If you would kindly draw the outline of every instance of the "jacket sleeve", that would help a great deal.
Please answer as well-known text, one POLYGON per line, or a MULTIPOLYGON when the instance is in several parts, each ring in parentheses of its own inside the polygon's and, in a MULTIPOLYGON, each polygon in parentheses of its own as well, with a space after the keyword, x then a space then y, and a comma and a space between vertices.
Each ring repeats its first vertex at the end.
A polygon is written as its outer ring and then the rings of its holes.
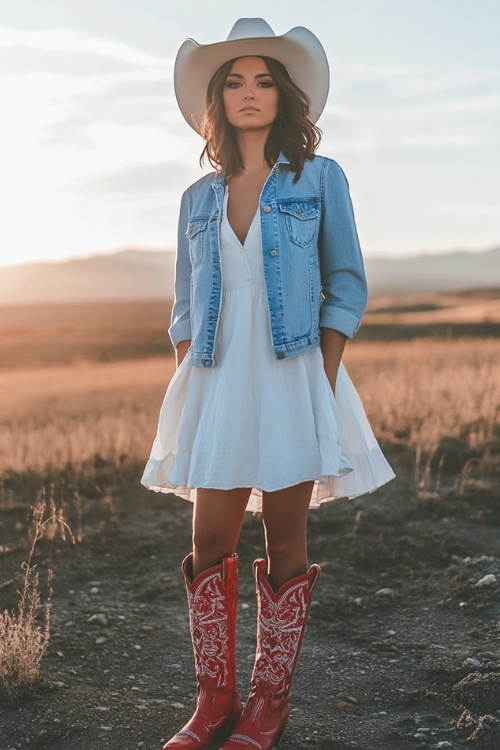
POLYGON ((338 163, 330 159, 326 164, 324 175, 323 215, 319 238, 321 279, 323 299, 321 309, 320 326, 338 330, 350 339, 354 336, 358 329, 367 304, 367 286, 362 255, 357 232, 347 178, 338 163))
POLYGON ((191 339, 190 302, 191 267, 189 252, 189 241, 185 234, 189 219, 189 198, 187 189, 182 196, 178 225, 178 238, 175 263, 174 301, 171 314, 171 324, 168 331, 174 349, 180 341, 191 339))

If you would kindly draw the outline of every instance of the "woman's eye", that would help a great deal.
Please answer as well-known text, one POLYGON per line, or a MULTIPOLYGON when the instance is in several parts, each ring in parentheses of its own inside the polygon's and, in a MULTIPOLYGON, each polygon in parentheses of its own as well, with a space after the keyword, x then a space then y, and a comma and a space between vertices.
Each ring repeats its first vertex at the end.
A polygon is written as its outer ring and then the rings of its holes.
POLYGON ((230 82, 226 82, 226 87, 229 88, 235 88, 241 85, 239 82, 235 81, 228 81, 230 82))
POLYGON ((258 85, 266 88, 275 86, 273 81, 261 81, 258 85))

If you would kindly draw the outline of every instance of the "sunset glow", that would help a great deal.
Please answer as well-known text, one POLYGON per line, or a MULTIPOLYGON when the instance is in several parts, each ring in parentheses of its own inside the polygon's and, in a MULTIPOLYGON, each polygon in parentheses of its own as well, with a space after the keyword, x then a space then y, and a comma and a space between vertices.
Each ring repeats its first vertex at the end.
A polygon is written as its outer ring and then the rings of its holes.
MULTIPOLYGON (((174 248, 180 196, 185 187, 203 174, 197 163, 203 142, 183 121, 173 94, 172 71, 176 50, 187 36, 203 44, 225 38, 237 16, 248 15, 248 6, 238 0, 230 9, 207 13, 205 5, 196 0, 172 19, 170 8, 156 0, 146 2, 142 11, 129 0, 118 6, 106 2, 89 6, 86 24, 71 5, 56 1, 57 14, 33 3, 27 28, 25 14, 13 4, 3 13, 0 34, 2 133, 0 144, 0 193, 2 200, 0 265, 39 260, 55 260, 115 251, 125 247, 151 249, 174 248)), ((480 1, 477 6, 453 1, 392 4, 389 23, 385 11, 388 2, 363 0, 354 7, 343 6, 341 16, 331 4, 320 3, 309 9, 296 3, 252 4, 252 14, 264 16, 279 35, 296 25, 306 25, 320 37, 329 56, 332 80, 328 104, 318 124, 325 133, 319 152, 336 159, 348 174, 364 254, 397 256, 456 248, 481 249, 500 241, 500 164, 490 156, 498 151, 500 58, 493 30, 500 20, 500 8, 480 1), (477 24, 481 6, 488 9, 490 21, 477 24)))

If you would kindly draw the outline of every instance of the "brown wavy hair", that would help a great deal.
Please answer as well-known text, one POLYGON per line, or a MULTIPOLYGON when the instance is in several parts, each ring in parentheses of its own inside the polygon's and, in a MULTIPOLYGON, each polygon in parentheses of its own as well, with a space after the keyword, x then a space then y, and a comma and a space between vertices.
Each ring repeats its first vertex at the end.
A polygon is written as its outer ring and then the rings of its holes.
MULTIPOLYGON (((279 91, 279 113, 273 123, 265 145, 264 154, 266 161, 272 168, 282 150, 295 172, 294 183, 298 181, 306 159, 312 159, 322 137, 322 131, 309 120, 310 99, 292 80, 285 66, 273 58, 259 56, 265 63, 279 91)), ((221 65, 208 84, 206 102, 207 106, 201 129, 205 140, 205 145, 200 157, 200 163, 202 167, 206 158, 217 171, 225 170, 227 176, 231 176, 244 166, 234 127, 226 118, 223 100, 223 91, 226 79, 237 57, 221 65)))

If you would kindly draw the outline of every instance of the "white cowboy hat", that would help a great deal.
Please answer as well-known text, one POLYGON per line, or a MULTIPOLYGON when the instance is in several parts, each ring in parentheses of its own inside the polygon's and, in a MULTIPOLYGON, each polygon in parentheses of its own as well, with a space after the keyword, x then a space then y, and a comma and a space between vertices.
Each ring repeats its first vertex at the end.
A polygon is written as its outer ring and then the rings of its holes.
POLYGON ((306 27, 296 27, 278 37, 263 18, 241 18, 234 25, 225 41, 211 44, 201 45, 192 39, 186 39, 178 50, 174 67, 174 89, 179 107, 188 124, 202 136, 200 128, 206 107, 206 92, 211 78, 218 68, 230 59, 242 56, 266 56, 276 59, 286 67, 293 81, 306 93, 310 100, 309 116, 313 124, 317 121, 326 103, 329 87, 329 68, 326 54, 318 38, 306 27))

